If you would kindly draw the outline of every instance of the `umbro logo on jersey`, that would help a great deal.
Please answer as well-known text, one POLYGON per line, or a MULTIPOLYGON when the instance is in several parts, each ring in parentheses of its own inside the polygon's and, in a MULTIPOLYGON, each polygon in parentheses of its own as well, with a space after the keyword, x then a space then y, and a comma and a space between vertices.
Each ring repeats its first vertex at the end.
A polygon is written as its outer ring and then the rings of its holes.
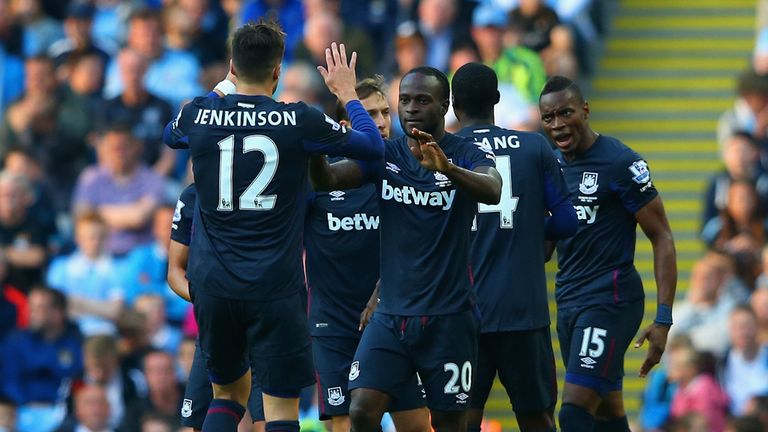
POLYGON ((381 198, 388 201, 391 200, 410 205, 417 205, 439 207, 443 210, 450 210, 455 197, 456 190, 427 192, 417 190, 411 186, 405 186, 393 187, 384 179, 382 185, 381 198))
POLYGON ((594 365, 598 362, 596 361, 590 357, 582 357, 581 360, 582 363, 581 367, 590 369, 594 369, 594 365))
POLYGON ((344 196, 346 192, 337 190, 335 191, 328 192, 331 197, 331 201, 337 201, 344 200, 344 196))
POLYGON ((579 186, 579 191, 587 196, 596 192, 598 188, 598 173, 590 172, 583 172, 582 180, 579 186))
POLYGON ((396 164, 390 162, 386 162, 386 169, 391 171, 399 175, 400 169, 396 164))
POLYGON ((460 393, 456 395, 457 400, 458 399, 457 403, 464 404, 465 404, 467 400, 470 397, 465 393, 460 393))

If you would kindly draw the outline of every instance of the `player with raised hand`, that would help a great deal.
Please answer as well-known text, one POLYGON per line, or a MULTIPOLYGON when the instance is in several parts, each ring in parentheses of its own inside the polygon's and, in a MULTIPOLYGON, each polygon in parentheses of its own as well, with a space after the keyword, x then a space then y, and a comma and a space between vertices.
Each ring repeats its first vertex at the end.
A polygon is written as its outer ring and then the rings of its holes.
POLYGON ((462 128, 456 135, 470 137, 480 144, 492 147, 496 157, 496 167, 503 179, 501 202, 497 205, 479 204, 470 257, 475 290, 481 315, 478 362, 475 372, 475 385, 468 421, 468 432, 479 432, 485 404, 497 373, 511 401, 519 427, 524 431, 555 431, 554 410, 557 399, 557 387, 551 336, 545 270, 545 240, 557 240, 574 234, 579 224, 561 171, 547 139, 540 134, 505 129, 494 125, 494 106, 499 100, 497 77, 493 69, 480 63, 468 63, 457 70, 452 80, 453 108, 462 128))
POLYGON ((624 354, 639 328, 643 316, 644 294, 641 278, 634 265, 637 224, 652 243, 658 307, 655 322, 641 331, 636 348, 647 340, 649 344, 648 354, 639 372, 643 378, 659 360, 664 350, 669 329, 672 324, 672 309, 677 279, 675 244, 662 202, 654 186, 647 163, 636 153, 617 139, 596 133, 589 126, 590 109, 578 86, 567 78, 556 76, 548 81, 541 93, 539 104, 543 129, 557 148, 557 154, 579 221, 579 228, 574 236, 557 242, 559 272, 556 277, 557 330, 566 371, 559 421, 563 432, 629 432, 623 403, 622 388, 624 354))
MULTIPOLYGON (((333 432, 350 431, 349 409, 350 401, 347 386, 350 367, 361 336, 356 320, 366 304, 379 276, 379 213, 376 187, 372 184, 365 184, 359 188, 312 193, 307 214, 304 236, 306 255, 306 271, 309 296, 309 321, 317 380, 320 420, 331 420, 333 432)), ((398 393, 388 408, 398 432, 430 432, 429 417, 422 389, 415 375, 398 393)), ((362 79, 355 88, 362 104, 377 125, 383 139, 389 138, 391 122, 389 106, 385 95, 383 77, 362 79)), ((338 118, 348 121, 348 116, 343 107, 339 105, 338 118)))
POLYGON ((304 225, 307 161, 312 153, 342 155, 364 159, 380 159, 384 148, 379 132, 355 95, 354 57, 350 65, 335 43, 327 51, 326 83, 345 106, 358 131, 348 130, 305 103, 285 104, 272 100, 280 73, 285 37, 275 22, 244 25, 233 34, 230 71, 237 79, 237 85, 223 81, 217 87, 225 97, 200 97, 187 104, 167 127, 163 138, 170 147, 190 149, 198 198, 187 275, 196 318, 200 329, 200 345, 213 386, 214 395, 202 431, 236 431, 252 386, 248 353, 258 367, 254 372, 262 386, 267 431, 298 431, 298 397, 302 388, 315 382, 306 315, 302 300, 303 280, 301 237, 304 225))
POLYGON ((501 183, 492 152, 458 136, 445 132, 444 117, 448 109, 450 94, 448 80, 442 72, 430 67, 418 67, 405 74, 399 83, 398 114, 407 136, 386 142, 384 160, 373 162, 346 160, 329 165, 325 159, 313 159, 310 175, 320 190, 333 190, 357 187, 367 182, 375 183, 379 199, 381 246, 381 274, 380 303, 364 332, 349 372, 349 384, 352 400, 350 411, 353 432, 379 431, 379 423, 391 400, 398 397, 398 390, 418 372, 424 385, 433 428, 439 431, 464 431, 472 388, 472 379, 477 349, 477 320, 473 306, 470 280, 468 275, 470 231, 477 201, 495 205, 499 202, 501 183))

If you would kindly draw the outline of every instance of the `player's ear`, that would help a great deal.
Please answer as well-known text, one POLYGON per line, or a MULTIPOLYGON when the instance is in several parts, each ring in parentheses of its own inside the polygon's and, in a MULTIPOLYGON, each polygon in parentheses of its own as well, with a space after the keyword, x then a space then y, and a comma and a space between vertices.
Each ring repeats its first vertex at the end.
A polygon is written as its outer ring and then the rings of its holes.
POLYGON ((495 96, 493 103, 495 105, 499 103, 500 101, 500 92, 497 90, 496 89, 495 96))
POLYGON ((279 78, 281 71, 281 62, 280 64, 279 62, 273 70, 273 77, 274 81, 277 81, 279 78))
POLYGON ((232 59, 230 59, 229 64, 229 71, 231 75, 237 76, 236 69, 235 71, 234 65, 232 59))
POLYGON ((583 107, 584 115, 584 119, 587 120, 589 119, 590 110, 589 105, 590 104, 586 101, 585 100, 583 107))
POLYGON ((442 114, 444 117, 447 113, 450 107, 450 100, 451 99, 447 98, 442 102, 441 107, 442 114))

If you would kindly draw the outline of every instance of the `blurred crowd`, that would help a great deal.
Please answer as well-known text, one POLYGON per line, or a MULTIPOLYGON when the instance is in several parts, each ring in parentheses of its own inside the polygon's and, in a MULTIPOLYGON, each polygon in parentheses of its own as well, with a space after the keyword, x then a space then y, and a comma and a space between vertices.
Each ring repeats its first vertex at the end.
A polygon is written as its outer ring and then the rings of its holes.
POLYGON ((661 365, 649 378, 644 395, 640 422, 644 431, 697 432, 759 432, 768 430, 768 245, 766 236, 768 225, 768 1, 760 0, 758 4, 756 40, 750 67, 738 76, 734 105, 720 116, 717 129, 718 145, 724 168, 710 178, 704 196, 700 236, 707 250, 693 265, 687 290, 675 304, 668 346, 661 365))
POLYGON ((593 0, 0 0, 0 323, 0 431, 113 431, 176 432, 185 384, 195 347, 196 328, 189 304, 174 296, 165 282, 169 237, 177 194, 190 182, 187 155, 166 149, 161 141, 163 127, 186 100, 207 93, 228 71, 227 37, 240 24, 262 18, 277 18, 287 34, 285 58, 277 99, 288 102, 302 100, 335 115, 335 104, 314 67, 324 62, 324 49, 333 41, 342 41, 359 53, 358 77, 382 74, 388 81, 395 102, 399 77, 412 67, 426 64, 450 73, 467 62, 480 60, 497 71, 503 96, 496 115, 501 126, 537 130, 538 116, 535 106, 538 93, 548 75, 588 78, 593 68, 589 54, 603 33, 603 1, 593 0))

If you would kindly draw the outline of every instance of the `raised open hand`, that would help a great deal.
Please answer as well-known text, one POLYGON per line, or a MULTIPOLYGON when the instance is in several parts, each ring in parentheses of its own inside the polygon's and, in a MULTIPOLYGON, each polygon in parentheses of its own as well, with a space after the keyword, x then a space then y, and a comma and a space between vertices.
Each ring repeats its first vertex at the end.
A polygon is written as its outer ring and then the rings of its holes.
POLYGON ((353 52, 348 63, 345 45, 341 44, 337 46, 336 42, 333 42, 330 47, 325 50, 326 61, 327 65, 325 67, 321 65, 317 67, 324 80, 327 87, 343 104, 357 98, 355 90, 356 80, 355 67, 357 59, 357 53, 353 52))
POLYGON ((412 135, 416 140, 409 140, 409 146, 412 153, 425 169, 432 171, 448 172, 447 171, 451 165, 443 151, 435 141, 431 134, 420 130, 416 128, 412 128, 412 135))

